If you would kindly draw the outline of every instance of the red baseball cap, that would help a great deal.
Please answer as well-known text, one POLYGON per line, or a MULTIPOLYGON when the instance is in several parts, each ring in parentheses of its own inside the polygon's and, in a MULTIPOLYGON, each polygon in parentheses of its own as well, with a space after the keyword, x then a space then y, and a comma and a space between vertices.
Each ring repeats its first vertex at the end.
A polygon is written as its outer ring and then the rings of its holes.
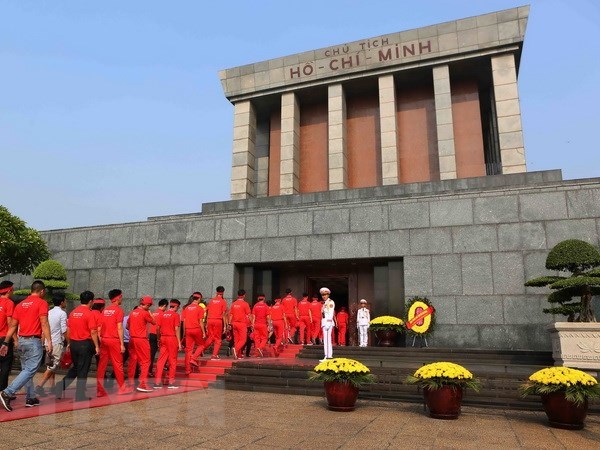
POLYGON ((153 301, 152 297, 148 296, 143 296, 141 300, 141 305, 153 305, 153 301))

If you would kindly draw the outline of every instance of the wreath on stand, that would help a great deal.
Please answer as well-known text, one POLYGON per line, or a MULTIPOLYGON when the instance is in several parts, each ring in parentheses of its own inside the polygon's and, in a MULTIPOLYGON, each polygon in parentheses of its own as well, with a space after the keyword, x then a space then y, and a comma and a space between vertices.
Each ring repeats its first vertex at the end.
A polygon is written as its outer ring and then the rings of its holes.
POLYGON ((423 338, 431 333, 435 325, 435 309, 430 300, 425 297, 412 297, 406 304, 405 310, 407 313, 405 323, 406 333, 415 337, 421 337, 423 338))

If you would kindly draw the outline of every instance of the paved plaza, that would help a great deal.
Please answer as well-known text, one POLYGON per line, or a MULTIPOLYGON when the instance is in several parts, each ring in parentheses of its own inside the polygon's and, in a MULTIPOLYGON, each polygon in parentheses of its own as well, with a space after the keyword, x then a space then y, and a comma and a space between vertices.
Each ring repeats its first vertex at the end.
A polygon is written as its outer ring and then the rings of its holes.
POLYGON ((491 448, 600 449, 600 416, 590 416, 583 431, 566 431, 548 427, 543 412, 499 410, 464 407, 462 416, 456 421, 432 420, 425 415, 422 405, 403 403, 359 400, 356 411, 348 413, 331 412, 326 409, 324 398, 303 396, 233 391, 209 388, 204 390, 157 398, 13 421, 0 424, 0 440, 2 448, 60 449, 65 448, 171 448, 248 449, 283 448, 322 449, 338 448, 361 449, 410 448, 491 448))

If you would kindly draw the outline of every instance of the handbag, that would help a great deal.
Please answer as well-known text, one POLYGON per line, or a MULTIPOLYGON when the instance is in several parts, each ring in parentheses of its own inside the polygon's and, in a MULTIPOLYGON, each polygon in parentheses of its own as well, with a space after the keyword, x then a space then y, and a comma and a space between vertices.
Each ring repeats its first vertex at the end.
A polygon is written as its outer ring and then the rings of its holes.
POLYGON ((64 369, 66 369, 70 367, 73 363, 72 356, 69 348, 62 354, 60 361, 60 367, 64 369))

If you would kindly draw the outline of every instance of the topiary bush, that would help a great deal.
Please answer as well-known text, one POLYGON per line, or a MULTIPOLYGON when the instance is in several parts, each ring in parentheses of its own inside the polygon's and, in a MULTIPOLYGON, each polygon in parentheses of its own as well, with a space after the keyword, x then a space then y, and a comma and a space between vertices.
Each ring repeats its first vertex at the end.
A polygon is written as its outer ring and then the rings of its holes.
POLYGON ((53 280, 66 281, 67 277, 67 272, 63 265, 59 262, 55 260, 46 260, 39 264, 35 269, 33 273, 33 278, 42 280, 45 282, 48 280, 53 280))
POLYGON ((596 268, 600 266, 600 251, 590 244, 581 240, 571 239, 559 243, 549 253, 546 260, 546 269, 564 272, 570 272, 571 276, 545 276, 532 279, 526 282, 525 285, 534 287, 547 286, 554 290, 548 297, 548 302, 555 306, 544 309, 544 313, 566 315, 569 321, 588 322, 597 322, 592 308, 592 297, 600 294, 600 269, 596 268), (573 297, 580 297, 575 301, 573 297))

